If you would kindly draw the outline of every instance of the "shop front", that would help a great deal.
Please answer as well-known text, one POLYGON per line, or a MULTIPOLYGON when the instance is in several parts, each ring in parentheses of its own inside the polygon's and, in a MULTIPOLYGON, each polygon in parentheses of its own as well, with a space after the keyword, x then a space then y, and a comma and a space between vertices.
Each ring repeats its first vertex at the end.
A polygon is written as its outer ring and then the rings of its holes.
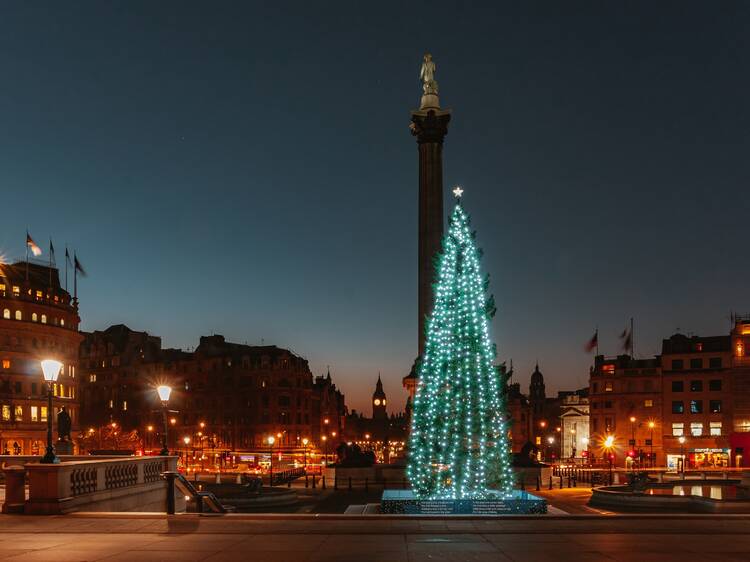
POLYGON ((667 454, 666 456, 668 469, 677 471, 695 469, 693 470, 726 468, 731 466, 730 459, 730 448, 696 448, 694 449, 685 449, 684 454, 667 454), (684 455, 684 467, 682 466, 683 462, 684 455))

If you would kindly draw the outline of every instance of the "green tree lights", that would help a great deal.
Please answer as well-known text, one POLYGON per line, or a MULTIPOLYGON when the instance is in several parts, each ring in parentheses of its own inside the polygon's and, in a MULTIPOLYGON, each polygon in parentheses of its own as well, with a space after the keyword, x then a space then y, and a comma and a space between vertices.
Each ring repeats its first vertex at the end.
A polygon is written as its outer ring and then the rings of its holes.
POLYGON ((488 283, 480 274, 480 254, 469 226, 469 217, 458 200, 450 219, 450 224, 439 259, 434 308, 427 324, 427 338, 425 350, 418 372, 419 379, 413 406, 408 474, 417 497, 433 499, 470 499, 512 495, 513 476, 511 467, 505 404, 500 373, 494 365, 495 349, 489 338, 489 322, 495 311, 494 300, 485 296, 488 283))

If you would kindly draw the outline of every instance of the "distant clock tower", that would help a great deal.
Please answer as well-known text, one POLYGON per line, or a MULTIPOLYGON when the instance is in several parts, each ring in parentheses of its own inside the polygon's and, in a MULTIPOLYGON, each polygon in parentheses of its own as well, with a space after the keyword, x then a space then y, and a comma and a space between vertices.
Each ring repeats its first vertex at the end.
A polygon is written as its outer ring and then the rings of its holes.
POLYGON ((373 410, 373 420, 383 420, 387 419, 386 404, 386 396, 384 392, 382 382, 379 374, 372 400, 373 410))

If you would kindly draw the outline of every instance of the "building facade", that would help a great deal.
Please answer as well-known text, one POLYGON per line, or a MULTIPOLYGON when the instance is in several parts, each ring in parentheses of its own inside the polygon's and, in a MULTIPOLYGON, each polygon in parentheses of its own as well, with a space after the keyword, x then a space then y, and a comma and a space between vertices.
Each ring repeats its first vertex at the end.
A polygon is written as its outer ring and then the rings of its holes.
POLYGON ((0 454, 29 455, 44 454, 48 415, 56 416, 64 407, 71 418, 71 434, 74 438, 79 432, 78 348, 82 337, 78 330, 80 321, 77 303, 60 285, 57 268, 26 262, 18 262, 11 264, 0 264, 0 378, 0 454), (63 368, 53 388, 53 412, 48 412, 47 389, 39 362, 44 359, 55 359, 63 363, 63 368))
POLYGON ((162 412, 155 389, 159 384, 167 384, 173 389, 168 406, 168 434, 170 447, 219 451, 223 452, 253 450, 267 446, 269 436, 274 436, 274 447, 281 449, 301 447, 304 438, 313 446, 319 445, 324 434, 339 433, 345 413, 344 397, 331 382, 330 375, 314 380, 307 361, 288 350, 272 346, 251 346, 227 342, 222 335, 203 336, 193 352, 161 348, 160 338, 141 332, 135 332, 124 326, 113 326, 107 330, 88 334, 81 348, 83 417, 93 430, 102 425, 116 423, 125 431, 139 431, 146 449, 160 446, 163 431, 162 412))
POLYGON ((605 454, 602 444, 609 435, 614 439, 613 453, 618 462, 628 463, 628 457, 641 463, 678 468, 749 467, 748 454, 750 447, 750 361, 746 354, 750 339, 750 317, 736 317, 730 332, 725 335, 704 337, 676 334, 662 341, 662 354, 651 359, 634 359, 627 355, 610 358, 598 355, 590 372, 590 450, 592 454, 605 454))

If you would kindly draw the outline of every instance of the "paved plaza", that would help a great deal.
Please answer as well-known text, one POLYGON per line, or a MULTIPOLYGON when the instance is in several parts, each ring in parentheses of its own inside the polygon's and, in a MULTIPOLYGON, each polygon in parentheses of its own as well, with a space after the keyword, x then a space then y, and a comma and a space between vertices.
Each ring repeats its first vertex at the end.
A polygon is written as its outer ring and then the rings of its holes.
POLYGON ((493 518, 458 518, 362 517, 315 515, 211 516, 183 515, 76 514, 50 517, 0 516, 0 559, 22 561, 109 561, 192 560, 273 562, 282 561, 347 561, 366 562, 469 561, 530 562, 546 560, 580 562, 595 561, 650 562, 695 560, 731 562, 750 559, 750 516, 642 516, 556 516, 493 518))

